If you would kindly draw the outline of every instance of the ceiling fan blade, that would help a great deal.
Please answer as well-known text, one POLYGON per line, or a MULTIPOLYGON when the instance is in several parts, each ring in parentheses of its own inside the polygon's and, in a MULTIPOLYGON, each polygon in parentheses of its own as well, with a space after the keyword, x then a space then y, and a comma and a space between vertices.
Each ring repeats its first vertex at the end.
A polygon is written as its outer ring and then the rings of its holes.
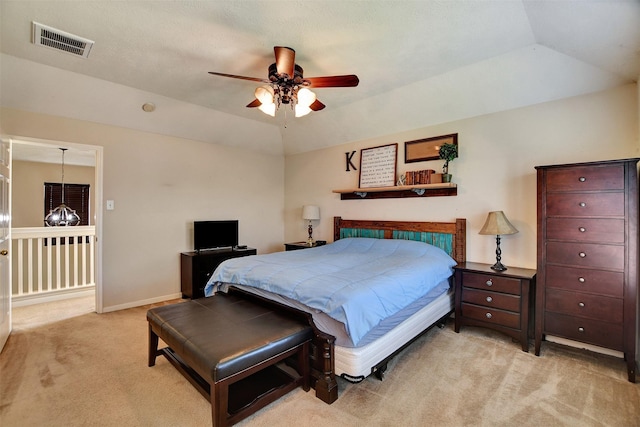
POLYGON ((310 109, 314 111, 318 111, 323 109, 326 107, 323 103, 316 99, 309 107, 310 109))
POLYGON ((258 107, 263 104, 257 99, 254 100, 245 107, 249 108, 253 108, 258 107))
POLYGON ((294 76, 295 58, 295 50, 288 47, 276 46, 275 45, 274 50, 276 62, 276 66, 278 74, 287 74, 291 80, 294 76))
POLYGON ((209 72, 209 74, 239 79, 253 81, 267 83, 271 82, 267 79, 263 79, 251 77, 241 76, 229 74, 214 72, 209 72))
POLYGON ((340 76, 335 76, 315 77, 305 78, 304 80, 310 83, 310 87, 314 88, 331 87, 354 87, 359 85, 359 78, 355 75, 342 75, 340 76))

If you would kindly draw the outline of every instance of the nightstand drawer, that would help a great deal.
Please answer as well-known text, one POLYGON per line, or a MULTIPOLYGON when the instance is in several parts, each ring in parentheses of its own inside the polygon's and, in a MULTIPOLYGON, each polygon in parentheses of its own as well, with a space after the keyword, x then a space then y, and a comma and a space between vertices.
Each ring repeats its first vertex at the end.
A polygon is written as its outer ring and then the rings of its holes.
POLYGON ((545 307, 549 311, 614 323, 622 324, 623 318, 623 304, 621 299, 613 298, 555 289, 547 289, 545 307))
POLYGON ((606 190, 623 190, 625 185, 624 176, 624 165, 611 165, 613 166, 593 167, 576 167, 552 169, 547 172, 547 189, 549 192, 560 191, 583 191, 606 190))
POLYGON ((612 193, 552 193, 547 195, 547 203, 546 208, 548 216, 583 217, 591 216, 620 217, 624 217, 625 206, 624 201, 624 193, 620 192, 612 193))
POLYGON ((624 276, 622 272, 609 271, 549 265, 546 271, 546 287, 562 289, 570 291, 575 291, 622 298, 624 286, 624 276))
POLYGON ((554 218, 547 219, 547 238, 557 240, 571 240, 589 242, 623 243, 625 238, 624 219, 609 218, 603 219, 581 218, 554 218))
POLYGON ((495 292, 502 292, 520 296, 521 292, 520 280, 506 277, 501 277, 494 275, 481 274, 468 272, 464 272, 463 277, 464 287, 488 290, 495 292))
POLYGON ((547 242, 546 250, 547 262, 551 264, 558 264, 581 267, 604 268, 623 270, 625 261, 624 252, 624 246, 620 245, 611 245, 583 243, 551 242, 547 242))
POLYGON ((619 351, 623 351, 623 324, 613 324, 596 320, 581 318, 550 312, 545 312, 544 324, 546 334, 554 335, 599 346, 613 349, 619 351))
POLYGON ((467 288, 463 289, 462 301, 468 303, 494 308, 517 312, 520 312, 520 304, 521 300, 520 296, 494 292, 467 288))
POLYGON ((461 309, 463 317, 482 321, 515 329, 520 329, 520 314, 507 311, 480 306, 471 304, 463 303, 461 309))

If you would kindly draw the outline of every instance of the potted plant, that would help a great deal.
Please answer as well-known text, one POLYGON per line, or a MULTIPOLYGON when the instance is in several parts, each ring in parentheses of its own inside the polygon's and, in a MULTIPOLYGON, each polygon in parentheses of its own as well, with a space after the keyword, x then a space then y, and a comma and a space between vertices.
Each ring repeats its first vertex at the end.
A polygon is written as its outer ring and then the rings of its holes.
POLYGON ((451 182, 451 175, 448 170, 449 162, 453 160, 458 157, 458 149, 457 144, 445 143, 439 149, 439 158, 445 160, 443 167, 443 173, 442 182, 451 182))

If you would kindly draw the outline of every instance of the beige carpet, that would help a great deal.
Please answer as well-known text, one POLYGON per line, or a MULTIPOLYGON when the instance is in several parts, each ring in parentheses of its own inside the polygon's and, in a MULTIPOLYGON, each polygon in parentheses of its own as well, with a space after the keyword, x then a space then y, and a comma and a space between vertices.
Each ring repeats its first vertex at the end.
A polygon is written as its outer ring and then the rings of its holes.
MULTIPOLYGON (((631 384, 626 379, 625 365, 620 359, 572 349, 546 342, 541 357, 522 352, 519 345, 503 335, 477 328, 463 328, 460 334, 454 333, 450 324, 444 329, 433 329, 391 362, 384 382, 371 377, 356 386, 339 379, 340 397, 334 404, 328 405, 315 398, 313 391, 306 393, 298 389, 237 425, 244 426, 534 426, 558 425, 577 426, 640 426, 640 384, 631 384)), ((0 357, 0 426, 206 426, 211 424, 210 405, 163 357, 153 369, 146 366, 147 340, 146 307, 99 315, 91 312, 93 308, 91 299, 78 299, 75 304, 55 303, 14 310, 14 331, 0 357)))

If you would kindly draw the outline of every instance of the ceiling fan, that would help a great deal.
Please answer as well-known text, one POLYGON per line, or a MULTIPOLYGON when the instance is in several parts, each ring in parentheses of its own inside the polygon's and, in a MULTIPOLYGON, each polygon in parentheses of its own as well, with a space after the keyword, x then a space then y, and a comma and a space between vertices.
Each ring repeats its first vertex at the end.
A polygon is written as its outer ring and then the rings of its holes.
POLYGON ((209 74, 264 83, 266 84, 255 89, 256 99, 247 105, 248 109, 257 107, 266 114, 273 116, 281 104, 291 105, 296 117, 301 117, 313 111, 320 111, 326 106, 317 99, 315 94, 309 88, 344 87, 355 87, 360 83, 357 75, 346 75, 303 78, 303 68, 295 63, 295 50, 288 47, 274 46, 275 62, 269 66, 267 79, 241 76, 216 72, 209 72, 209 74))

